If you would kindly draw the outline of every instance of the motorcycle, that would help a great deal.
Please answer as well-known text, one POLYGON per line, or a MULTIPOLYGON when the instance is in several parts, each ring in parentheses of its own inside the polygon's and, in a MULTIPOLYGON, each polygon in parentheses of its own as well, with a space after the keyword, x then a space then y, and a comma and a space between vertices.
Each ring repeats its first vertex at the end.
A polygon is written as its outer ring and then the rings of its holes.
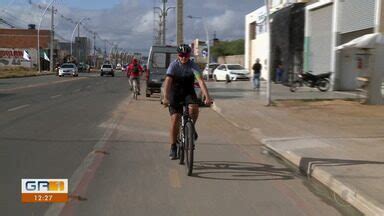
POLYGON ((307 86, 312 88, 316 88, 320 90, 322 92, 328 91, 330 87, 330 80, 331 72, 316 75, 309 72, 304 72, 306 73, 302 73, 298 74, 298 79, 291 84, 290 89, 291 93, 296 91, 298 87, 307 86))

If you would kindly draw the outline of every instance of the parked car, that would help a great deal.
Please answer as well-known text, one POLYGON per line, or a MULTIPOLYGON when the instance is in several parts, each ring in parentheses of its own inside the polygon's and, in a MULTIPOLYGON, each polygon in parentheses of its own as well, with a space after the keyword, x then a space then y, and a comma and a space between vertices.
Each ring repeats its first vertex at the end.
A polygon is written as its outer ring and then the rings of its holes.
POLYGON ((150 97, 154 93, 160 93, 162 84, 165 79, 167 69, 169 65, 173 60, 177 59, 177 46, 151 46, 150 51, 148 58, 146 74, 146 97, 150 97))
POLYGON ((59 77, 66 75, 78 76, 78 69, 76 65, 72 63, 65 63, 60 66, 59 71, 58 73, 59 77))
POLYGON ((111 75, 113 78, 114 74, 114 70, 112 65, 110 64, 103 64, 100 71, 100 76, 107 75, 111 75))
POLYGON ((207 64, 204 69, 203 72, 203 78, 207 80, 211 78, 212 78, 213 71, 221 64, 215 63, 209 63, 211 64, 207 64))
POLYGON ((221 80, 225 81, 238 80, 242 79, 243 80, 248 80, 250 79, 249 75, 250 75, 249 71, 239 64, 221 64, 214 70, 213 74, 213 78, 215 81, 219 81, 221 80))

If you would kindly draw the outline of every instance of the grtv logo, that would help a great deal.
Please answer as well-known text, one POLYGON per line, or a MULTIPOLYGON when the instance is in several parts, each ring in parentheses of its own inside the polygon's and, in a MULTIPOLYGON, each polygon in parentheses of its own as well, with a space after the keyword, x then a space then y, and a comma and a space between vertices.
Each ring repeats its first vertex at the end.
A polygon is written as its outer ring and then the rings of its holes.
POLYGON ((68 179, 22 179, 21 183, 22 197, 22 203, 39 202, 67 202, 68 198, 68 179))

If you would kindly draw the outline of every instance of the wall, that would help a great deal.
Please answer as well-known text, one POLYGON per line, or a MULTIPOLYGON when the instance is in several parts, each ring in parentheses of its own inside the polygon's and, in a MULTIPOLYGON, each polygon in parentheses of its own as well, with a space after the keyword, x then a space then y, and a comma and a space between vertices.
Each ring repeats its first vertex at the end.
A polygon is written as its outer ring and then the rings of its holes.
POLYGON ((24 50, 25 49, 16 49, 4 48, 0 48, 0 67, 30 67, 32 66, 31 61, 28 61, 23 58, 24 50))
POLYGON ((244 65, 244 55, 235 55, 231 56, 222 56, 218 57, 218 63, 221 64, 237 64, 244 65))
MULTIPOLYGON (((36 49, 37 47, 37 30, 23 29, 0 29, 0 49, 2 53, 0 56, 0 67, 9 66, 19 66, 30 67, 37 64, 36 54, 37 55, 36 49), (23 59, 23 52, 24 50, 28 51, 32 61, 29 62, 23 59)), ((48 49, 50 40, 50 30, 40 30, 40 46, 44 49, 48 49)))

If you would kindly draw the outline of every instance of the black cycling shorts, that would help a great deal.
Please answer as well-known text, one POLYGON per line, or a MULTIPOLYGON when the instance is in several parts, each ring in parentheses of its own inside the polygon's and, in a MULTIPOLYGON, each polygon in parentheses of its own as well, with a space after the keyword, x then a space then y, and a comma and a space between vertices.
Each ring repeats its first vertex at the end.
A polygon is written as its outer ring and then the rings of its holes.
POLYGON ((170 98, 170 100, 169 111, 170 115, 176 114, 174 113, 182 114, 183 110, 183 106, 182 103, 184 102, 188 104, 198 104, 198 100, 195 91, 193 91, 189 94, 185 95, 172 95, 170 98))

